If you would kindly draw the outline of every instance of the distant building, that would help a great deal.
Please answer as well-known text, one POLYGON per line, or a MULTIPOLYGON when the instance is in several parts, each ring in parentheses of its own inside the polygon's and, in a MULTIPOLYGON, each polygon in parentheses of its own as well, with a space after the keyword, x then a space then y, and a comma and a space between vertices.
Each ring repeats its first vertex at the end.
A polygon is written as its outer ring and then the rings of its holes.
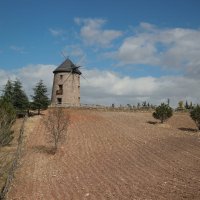
POLYGON ((53 86, 52 91, 51 102, 52 106, 58 105, 69 106, 80 106, 80 75, 82 74, 79 69, 79 67, 72 63, 71 59, 66 59, 64 62, 53 71, 54 75, 53 86))

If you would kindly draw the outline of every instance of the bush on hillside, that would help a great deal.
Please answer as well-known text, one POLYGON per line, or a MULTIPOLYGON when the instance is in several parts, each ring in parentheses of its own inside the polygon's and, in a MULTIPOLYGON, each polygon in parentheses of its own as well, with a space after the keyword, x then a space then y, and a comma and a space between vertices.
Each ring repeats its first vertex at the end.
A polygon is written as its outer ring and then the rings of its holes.
POLYGON ((200 106, 198 105, 195 107, 194 107, 190 113, 191 118, 192 118, 197 126, 198 130, 200 130, 200 106))
POLYGON ((155 119, 159 119, 161 122, 162 123, 172 116, 173 114, 173 110, 169 105, 162 103, 161 104, 161 105, 157 107, 154 113, 153 112, 153 116, 155 119))
POLYGON ((12 105, 12 104, 7 102, 3 100, 0 100, 0 147, 3 146, 7 145, 12 141, 13 137, 13 130, 12 132, 11 128, 16 118, 16 115, 15 110, 12 105))

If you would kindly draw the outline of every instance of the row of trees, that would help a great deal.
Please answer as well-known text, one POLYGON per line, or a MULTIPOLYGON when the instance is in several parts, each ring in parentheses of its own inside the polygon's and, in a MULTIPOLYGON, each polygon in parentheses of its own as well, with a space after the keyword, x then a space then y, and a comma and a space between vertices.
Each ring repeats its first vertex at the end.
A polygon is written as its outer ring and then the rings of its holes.
POLYGON ((31 96, 33 101, 31 103, 29 100, 24 90, 20 81, 21 80, 16 80, 13 82, 9 80, 8 80, 4 88, 0 97, 0 147, 4 146, 8 144, 12 141, 13 137, 13 132, 11 128, 16 119, 16 117, 28 114, 30 109, 37 110, 39 115, 41 109, 45 109, 48 107, 49 101, 47 94, 47 87, 44 85, 42 80, 37 83, 33 89, 34 95, 31 96))
POLYGON ((192 102, 188 103, 188 101, 185 102, 185 105, 183 101, 179 101, 178 104, 178 106, 176 110, 181 110, 179 111, 186 110, 190 110, 194 108, 195 106, 195 104, 194 106, 192 102))
POLYGON ((2 101, 8 102, 13 105, 13 106, 17 113, 23 114, 24 113, 29 112, 30 109, 37 110, 39 115, 41 109, 45 109, 48 107, 49 101, 47 94, 47 88, 44 84, 42 80, 41 80, 37 83, 33 89, 34 94, 31 96, 32 100, 31 103, 29 100, 24 90, 23 91, 22 83, 18 79, 13 82, 9 80, 7 82, 3 90, 2 96, 1 97, 2 101))
MULTIPOLYGON (((156 108, 154 113, 153 111, 153 116, 155 119, 159 119, 161 122, 162 123, 168 119, 173 115, 173 110, 168 104, 162 103, 161 104, 161 105, 157 107, 156 108)), ((200 129, 200 106, 198 105, 194 107, 193 107, 190 112, 190 116, 194 121, 199 131, 200 129)))

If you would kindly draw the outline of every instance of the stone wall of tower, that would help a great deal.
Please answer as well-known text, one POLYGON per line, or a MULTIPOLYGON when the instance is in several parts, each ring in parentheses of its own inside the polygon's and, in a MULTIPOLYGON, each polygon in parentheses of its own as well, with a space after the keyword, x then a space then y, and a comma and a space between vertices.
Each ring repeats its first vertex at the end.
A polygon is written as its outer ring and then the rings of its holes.
POLYGON ((52 96, 51 101, 52 105, 61 104, 64 106, 80 106, 80 75, 76 74, 69 73, 65 72, 54 73, 54 78, 52 92, 52 96), (61 99, 61 103, 60 101, 61 99))

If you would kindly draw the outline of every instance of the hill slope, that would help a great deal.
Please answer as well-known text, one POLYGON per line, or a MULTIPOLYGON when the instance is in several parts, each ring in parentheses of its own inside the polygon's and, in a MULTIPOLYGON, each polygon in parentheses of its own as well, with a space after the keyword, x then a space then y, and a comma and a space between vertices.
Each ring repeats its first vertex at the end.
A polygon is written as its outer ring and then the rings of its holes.
POLYGON ((196 133, 192 131, 183 131, 195 127, 188 115, 175 115, 166 125, 162 126, 153 124, 154 120, 149 113, 123 113, 107 112, 85 111, 70 111, 72 122, 69 128, 66 143, 61 145, 61 147, 56 155, 52 155, 48 154, 49 146, 45 137, 45 129, 42 123, 41 117, 30 118, 27 123, 25 155, 22 160, 22 164, 16 174, 16 178, 8 195, 8 199, 25 199, 29 200, 44 199, 64 199, 68 200, 97 199, 97 200, 110 199, 116 200, 121 199, 157 199, 161 200, 178 199, 200 199, 200 136, 196 133))

